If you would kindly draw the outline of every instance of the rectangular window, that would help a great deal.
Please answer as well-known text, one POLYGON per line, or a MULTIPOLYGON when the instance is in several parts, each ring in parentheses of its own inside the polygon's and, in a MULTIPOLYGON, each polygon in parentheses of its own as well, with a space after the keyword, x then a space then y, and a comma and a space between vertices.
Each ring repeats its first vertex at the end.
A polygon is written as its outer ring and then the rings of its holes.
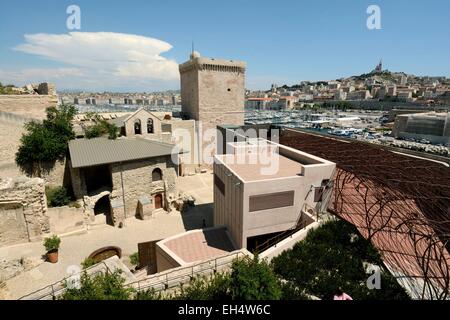
POLYGON ((223 195, 225 195, 225 186, 222 180, 216 175, 214 175, 214 184, 219 190, 222 194, 223 195))
POLYGON ((316 187, 314 191, 314 202, 318 202, 322 201, 322 198, 325 187, 316 187))
POLYGON ((252 196, 250 196, 249 201, 249 211, 251 212, 271 209, 278 208, 293 206, 294 204, 294 197, 295 191, 289 191, 287 192, 283 192, 267 194, 252 196))

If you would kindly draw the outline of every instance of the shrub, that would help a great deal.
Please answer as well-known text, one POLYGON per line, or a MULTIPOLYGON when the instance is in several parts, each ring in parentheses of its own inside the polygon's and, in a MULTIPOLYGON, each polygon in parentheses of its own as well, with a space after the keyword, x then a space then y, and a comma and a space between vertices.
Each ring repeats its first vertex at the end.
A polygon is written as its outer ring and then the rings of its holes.
POLYGON ((44 241, 44 246, 47 252, 51 251, 58 250, 60 245, 61 240, 60 239, 57 235, 53 235, 52 237, 45 238, 44 241))
POLYGON ((309 293, 324 299, 331 299, 336 289, 340 287, 347 293, 357 300, 372 299, 409 299, 403 288, 402 288, 384 267, 378 252, 367 240, 360 235, 354 226, 342 220, 327 222, 317 229, 310 231, 305 239, 297 244, 290 250, 284 252, 272 260, 272 264, 276 273, 297 287, 304 289, 309 293), (371 290, 365 285, 369 275, 365 272, 364 262, 368 262, 382 267, 382 290, 371 290))
POLYGON ((130 260, 130 263, 134 266, 139 266, 139 254, 140 253, 136 252, 134 253, 129 256, 130 260))
POLYGON ((176 300, 232 300, 230 289, 230 281, 231 279, 230 274, 222 273, 218 273, 209 278, 203 277, 197 277, 192 280, 187 286, 181 286, 179 294, 174 294, 169 298, 176 300))
POLYGON ((48 205, 51 207, 59 207, 68 205, 71 201, 71 199, 68 195, 67 193, 67 189, 63 187, 57 187, 55 188, 46 188, 46 194, 48 205))
POLYGON ((96 124, 85 129, 85 137, 88 139, 97 138, 106 135, 108 136, 108 139, 115 140, 119 135, 119 128, 114 124, 112 124, 102 119, 97 115, 99 114, 91 114, 93 115, 89 115, 89 118, 94 120, 98 122, 96 124))
POLYGON ((137 300, 159 300, 170 299, 171 296, 165 296, 161 293, 156 293, 154 289, 152 289, 148 290, 139 292, 136 292, 134 299, 137 300))
POLYGON ((86 258, 81 264, 82 268, 85 269, 86 269, 96 264, 96 261, 94 259, 90 258, 86 258))
POLYGON ((115 271, 116 272, 105 274, 102 273, 94 275, 88 275, 87 272, 83 272, 80 279, 80 283, 79 287, 74 288, 65 283, 66 290, 60 298, 62 300, 129 300, 132 296, 133 290, 124 286, 125 279, 121 275, 120 269, 115 271))
POLYGON ((102 136, 103 132, 101 127, 97 125, 95 125, 85 129, 85 137, 88 139, 96 138, 102 136))
POLYGON ((281 287, 279 281, 271 268, 263 259, 261 262, 256 254, 253 259, 237 259, 233 262, 230 283, 231 295, 233 299, 252 300, 277 300, 281 298, 281 287))

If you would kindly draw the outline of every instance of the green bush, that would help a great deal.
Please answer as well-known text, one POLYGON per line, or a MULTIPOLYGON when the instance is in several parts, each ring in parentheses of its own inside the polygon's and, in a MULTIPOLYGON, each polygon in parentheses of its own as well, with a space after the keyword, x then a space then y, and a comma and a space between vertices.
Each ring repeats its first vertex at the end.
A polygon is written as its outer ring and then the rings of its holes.
POLYGON ((82 268, 85 269, 86 269, 96 264, 97 264, 95 260, 91 258, 86 258, 81 264, 82 268))
POLYGON ((63 187, 58 187, 54 188, 46 188, 46 192, 47 202, 49 207, 59 207, 68 205, 71 201, 71 197, 67 194, 67 189, 63 187))
POLYGON ((130 260, 130 263, 134 266, 139 266, 139 254, 140 253, 136 252, 134 253, 129 256, 130 260))
POLYGON ((136 293, 134 297, 135 300, 159 300, 170 299, 170 296, 165 296, 161 293, 156 293, 154 289, 151 289, 146 291, 136 292, 136 293))
POLYGON ((57 235, 53 235, 52 237, 45 238, 43 244, 47 252, 51 251, 58 250, 60 245, 61 240, 60 239, 57 235))
POLYGON ((85 137, 88 139, 97 138, 106 135, 108 136, 108 139, 115 140, 119 135, 119 128, 114 124, 112 124, 100 118, 98 114, 92 114, 94 113, 85 116, 89 117, 88 118, 93 120, 97 122, 96 124, 85 129, 85 137))
POLYGON ((225 273, 218 273, 209 278, 203 277, 197 277, 192 280, 187 286, 181 286, 180 292, 169 297, 174 300, 232 300, 230 289, 230 275, 225 273))
POLYGON ((254 259, 237 259, 233 262, 231 276, 230 285, 231 295, 233 299, 241 300, 277 300, 281 298, 281 287, 279 281, 270 266, 263 260, 260 260, 256 254, 254 259))
MULTIPOLYGON (((282 286, 268 264, 256 257, 253 259, 238 259, 233 262, 230 273, 217 273, 208 278, 206 277, 196 277, 188 284, 180 287, 178 291, 170 294, 162 293, 157 293, 153 290, 138 292, 124 286, 124 279, 119 275, 121 273, 88 275, 85 271, 81 277, 80 286, 77 288, 70 288, 66 286, 67 289, 61 298, 65 300, 126 300, 130 299, 141 300, 160 300, 164 299, 173 300, 228 300, 237 299, 241 300, 245 299, 250 300, 272 300, 282 298, 282 286)), ((85 259, 82 264, 84 268, 91 265, 92 261, 89 259, 85 259)), ((296 296, 301 296, 298 292, 296 296)))
POLYGON ((292 249, 285 252, 273 259, 272 264, 275 272, 295 286, 323 299, 332 299, 335 289, 340 287, 347 293, 357 300, 372 299, 408 299, 408 296, 404 290, 384 267, 378 252, 370 243, 360 235, 354 226, 342 220, 328 222, 315 230, 310 231, 305 239, 295 245, 292 249), (381 290, 371 290, 367 287, 366 282, 369 275, 365 272, 364 262, 375 264, 382 267, 381 281, 382 285, 381 290))
POLYGON ((103 132, 101 127, 97 125, 95 125, 85 129, 85 136, 88 140, 89 139, 100 137, 102 136, 103 132))
POLYGON ((66 290, 60 298, 62 300, 128 300, 132 298, 133 290, 124 286, 125 279, 121 275, 120 269, 114 272, 106 274, 101 273, 91 276, 84 272, 82 274, 80 280, 80 287, 74 288, 65 283, 66 290))

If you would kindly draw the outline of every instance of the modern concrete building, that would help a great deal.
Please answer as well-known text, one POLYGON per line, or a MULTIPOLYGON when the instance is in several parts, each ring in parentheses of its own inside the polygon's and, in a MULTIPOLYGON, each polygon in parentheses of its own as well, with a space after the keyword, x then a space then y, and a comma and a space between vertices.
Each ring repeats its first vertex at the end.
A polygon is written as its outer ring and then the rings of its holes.
POLYGON ((425 139, 434 144, 450 144, 450 113, 439 113, 431 112, 429 113, 419 113, 399 115, 396 116, 394 128, 392 133, 395 138, 411 138, 420 140, 425 139))
MULTIPOLYGON (((246 64, 240 61, 226 60, 201 57, 198 52, 193 52, 189 60, 179 66, 181 85, 182 112, 186 117, 198 121, 198 136, 201 141, 199 144, 199 151, 203 151, 211 141, 204 141, 203 134, 208 129, 216 129, 217 125, 225 124, 244 125, 245 76, 246 64)), ((212 157, 214 154, 214 143, 208 155, 212 157)), ((215 139, 215 133, 211 134, 215 139)))
POLYGON ((229 154, 215 155, 214 172, 214 226, 227 225, 233 240, 239 248, 246 248, 250 250, 248 246, 249 241, 254 242, 254 238, 281 232, 296 228, 303 223, 305 219, 320 212, 325 201, 324 197, 331 189, 330 183, 335 167, 334 163, 288 147, 261 139, 249 139, 245 141, 228 143, 229 154))

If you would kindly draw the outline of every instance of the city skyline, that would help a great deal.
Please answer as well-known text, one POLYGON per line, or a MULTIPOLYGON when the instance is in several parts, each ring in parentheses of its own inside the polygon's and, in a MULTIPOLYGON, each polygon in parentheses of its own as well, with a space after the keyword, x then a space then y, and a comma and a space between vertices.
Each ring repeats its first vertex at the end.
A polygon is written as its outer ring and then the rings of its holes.
POLYGON ((369 72, 382 57, 386 69, 422 76, 450 76, 450 63, 445 56, 450 46, 444 39, 450 23, 445 17, 450 5, 442 1, 433 1, 433 6, 403 1, 372 3, 368 1, 342 5, 332 2, 320 5, 296 1, 285 1, 274 8, 269 2, 246 2, 208 3, 199 0, 195 5, 173 1, 164 3, 134 1, 132 6, 125 8, 116 3, 78 1, 74 3, 66 1, 47 1, 33 11, 25 12, 12 4, 5 4, 2 13, 9 12, 0 21, 0 28, 7 31, 0 34, 0 82, 20 85, 32 82, 48 81, 56 84, 59 90, 81 90, 121 92, 179 90, 178 64, 187 60, 193 44, 203 56, 248 61, 246 87, 251 90, 268 89, 272 83, 292 85, 304 81, 331 80, 369 72), (381 12, 381 30, 369 30, 365 22, 369 16, 366 11, 370 4, 379 5, 381 12), (66 13, 67 7, 74 4, 81 8, 81 30, 67 30, 66 20, 70 15, 66 13), (419 26, 413 22, 425 18, 429 23, 419 26), (208 14, 196 9, 209 7, 208 14))

